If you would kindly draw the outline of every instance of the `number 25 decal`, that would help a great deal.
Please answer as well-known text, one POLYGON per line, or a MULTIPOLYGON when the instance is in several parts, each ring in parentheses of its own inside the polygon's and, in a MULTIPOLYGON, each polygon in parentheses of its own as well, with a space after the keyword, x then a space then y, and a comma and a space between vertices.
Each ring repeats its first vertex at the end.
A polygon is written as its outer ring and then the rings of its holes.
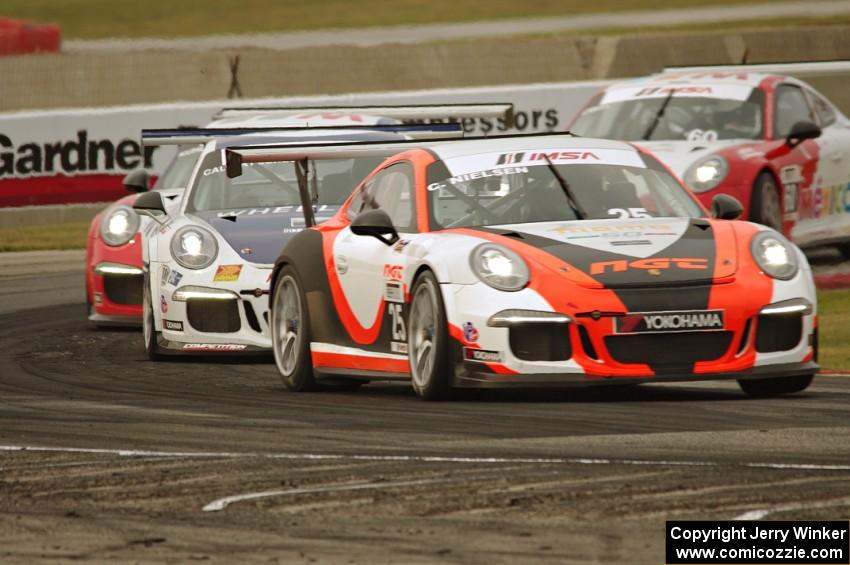
POLYGON ((612 208, 608 210, 608 216, 616 216, 617 219, 638 218, 649 218, 652 216, 643 208, 612 208))
POLYGON ((393 341, 406 341, 406 332, 404 320, 402 313, 402 304, 388 304, 388 312, 392 318, 392 337, 393 341))

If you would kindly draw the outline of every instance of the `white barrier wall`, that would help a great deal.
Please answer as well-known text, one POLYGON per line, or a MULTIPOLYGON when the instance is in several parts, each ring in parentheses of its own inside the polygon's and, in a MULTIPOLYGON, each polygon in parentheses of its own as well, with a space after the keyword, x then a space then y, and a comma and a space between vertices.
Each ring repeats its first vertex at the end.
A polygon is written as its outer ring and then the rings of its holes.
POLYGON ((121 180, 126 172, 143 167, 160 174, 173 155, 173 147, 142 148, 138 140, 142 128, 174 128, 182 126, 204 126, 221 107, 358 105, 511 102, 515 105, 515 127, 510 129, 500 120, 484 119, 466 120, 465 125, 469 134, 480 135, 520 132, 539 132, 564 130, 573 117, 596 91, 609 81, 555 83, 341 95, 160 104, 90 109, 74 109, 20 112, 0 114, 0 207, 111 201, 123 195, 121 180))

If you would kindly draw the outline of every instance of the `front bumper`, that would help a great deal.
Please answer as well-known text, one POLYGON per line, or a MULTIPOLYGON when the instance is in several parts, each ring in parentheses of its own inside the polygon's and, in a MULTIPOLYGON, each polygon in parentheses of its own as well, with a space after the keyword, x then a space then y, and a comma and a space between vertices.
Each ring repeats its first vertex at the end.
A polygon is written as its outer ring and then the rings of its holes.
POLYGON ((576 298, 577 310, 563 312, 569 320, 559 324, 556 319, 538 325, 532 333, 493 324, 493 316, 512 309, 553 313, 552 307, 532 289, 511 293, 500 293, 482 285, 445 285, 443 294, 450 326, 455 386, 484 388, 499 387, 532 387, 710 380, 729 380, 815 373, 814 353, 816 321, 814 290, 805 288, 798 281, 775 286, 769 303, 775 308, 765 310, 766 304, 753 304, 746 293, 728 304, 720 300, 711 307, 726 312, 723 329, 695 331, 616 333, 614 317, 589 318, 581 314, 593 309, 592 291, 582 300, 576 298), (777 307, 807 296, 805 310, 790 314, 777 307))
POLYGON ((192 355, 256 353, 271 350, 271 335, 269 323, 268 284, 271 267, 243 264, 236 280, 215 281, 216 264, 206 269, 194 271, 170 264, 164 268, 162 263, 151 265, 152 295, 156 329, 159 334, 159 346, 167 352, 192 355))
POLYGON ((499 374, 488 371, 482 371, 480 366, 467 366, 463 373, 456 376, 454 386, 461 388, 486 388, 490 389, 505 388, 544 388, 548 387, 559 388, 684 382, 753 380, 758 379, 816 375, 820 367, 812 361, 808 362, 756 367, 746 371, 721 373, 678 373, 662 374, 645 377, 602 377, 583 374, 546 373, 528 374, 499 374))
POLYGON ((131 241, 124 245, 115 247, 108 246, 99 239, 94 240, 87 273, 88 281, 90 310, 89 321, 98 325, 140 326, 142 317, 142 300, 143 278, 140 235, 138 233, 131 241))

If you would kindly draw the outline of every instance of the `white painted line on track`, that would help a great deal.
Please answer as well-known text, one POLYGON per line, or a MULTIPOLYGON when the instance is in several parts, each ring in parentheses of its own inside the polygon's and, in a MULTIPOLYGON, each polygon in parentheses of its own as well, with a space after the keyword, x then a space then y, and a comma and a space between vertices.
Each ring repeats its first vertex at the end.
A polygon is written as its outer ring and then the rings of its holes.
POLYGON ((720 467, 725 466, 790 470, 850 471, 850 464, 773 463, 769 462, 734 462, 712 461, 617 459, 601 458, 573 458, 473 457, 410 455, 321 454, 311 453, 216 452, 166 451, 93 448, 0 445, 0 451, 32 452, 82 453, 116 455, 123 457, 204 458, 255 458, 293 460, 318 460, 367 461, 486 464, 490 463, 507 464, 558 464, 603 465, 668 466, 693 467, 720 467))
POLYGON ((752 510, 739 515, 733 518, 733 520, 740 521, 748 521, 761 520, 772 514, 789 511, 817 509, 820 508, 828 508, 838 506, 850 505, 850 498, 845 497, 840 499, 820 502, 811 502, 782 505, 769 508, 752 510))
POLYGON ((205 512, 223 511, 229 505, 240 501, 255 500, 264 498, 305 494, 382 489, 409 486, 449 482, 451 479, 425 479, 421 480, 355 484, 296 489, 263 491, 230 496, 217 499, 209 503, 201 509, 205 512))

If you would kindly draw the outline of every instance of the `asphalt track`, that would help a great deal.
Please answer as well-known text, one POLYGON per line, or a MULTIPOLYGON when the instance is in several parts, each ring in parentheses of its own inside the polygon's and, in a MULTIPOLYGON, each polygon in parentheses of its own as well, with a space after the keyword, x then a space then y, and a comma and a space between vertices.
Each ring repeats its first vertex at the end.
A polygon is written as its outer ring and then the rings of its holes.
POLYGON ((91 330, 84 321, 82 255, 76 253, 0 255, 0 561, 8 563, 36 561, 382 563, 663 563, 665 519, 848 519, 850 505, 850 378, 819 377, 807 393, 763 401, 745 398, 733 382, 556 393, 493 393, 448 403, 423 403, 406 386, 374 383, 356 392, 286 393, 267 358, 238 362, 210 359, 153 363, 146 361, 138 332, 91 330))

